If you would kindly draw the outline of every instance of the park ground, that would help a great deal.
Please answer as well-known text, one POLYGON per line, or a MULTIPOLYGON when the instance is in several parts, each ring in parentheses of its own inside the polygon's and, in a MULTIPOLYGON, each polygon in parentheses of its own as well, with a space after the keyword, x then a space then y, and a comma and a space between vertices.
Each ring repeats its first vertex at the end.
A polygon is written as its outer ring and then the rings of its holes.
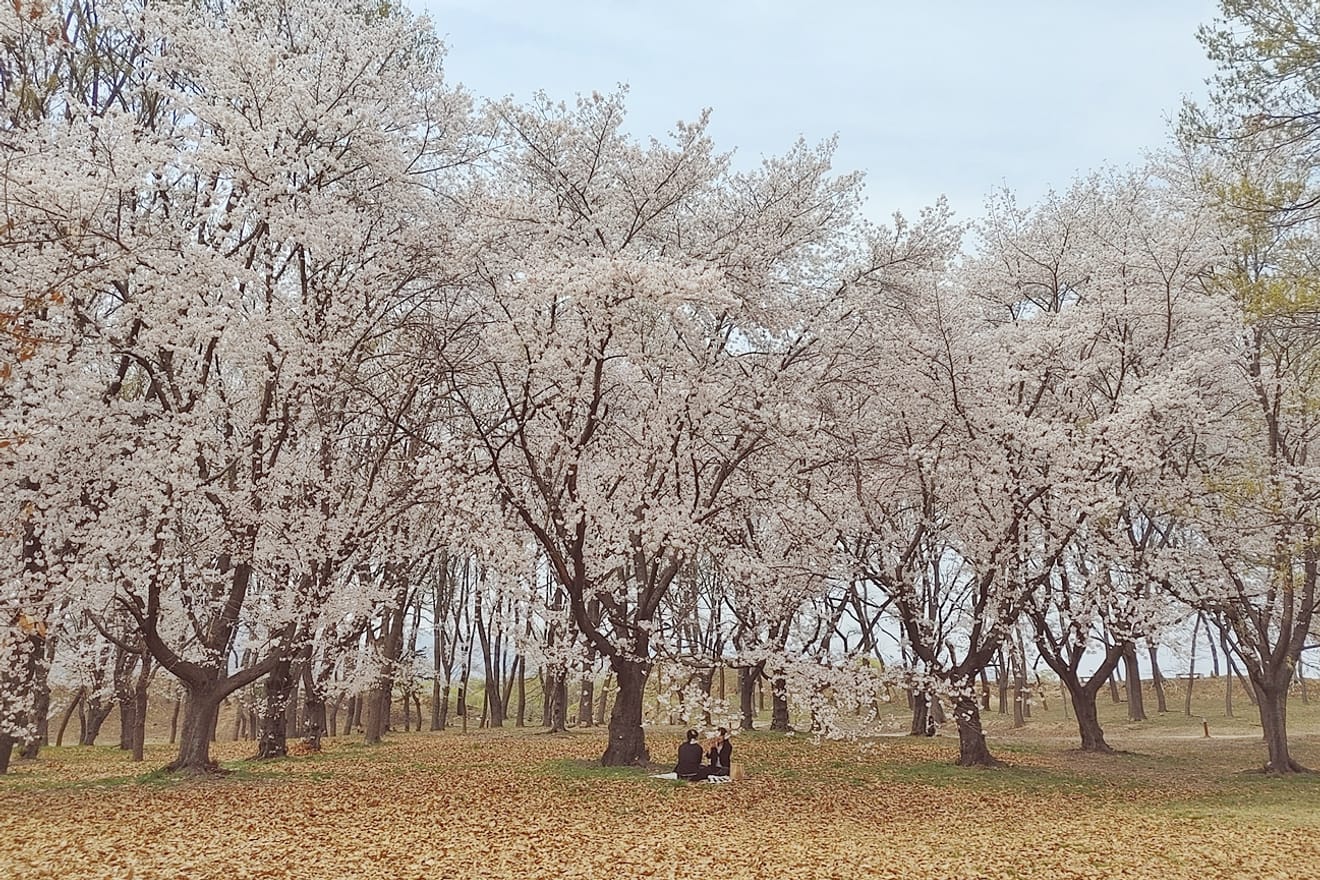
MULTIPOLYGON (((153 771, 172 755, 169 745, 150 745, 144 767, 113 747, 51 748, 0 779, 0 877, 29 878, 459 878, 463 877, 854 878, 1314 878, 1320 871, 1320 775, 1280 779, 1251 771, 1265 760, 1248 704, 1232 719, 1206 715, 1212 736, 1205 738, 1202 716, 1172 712, 1135 725, 1121 720, 1121 705, 1105 706, 1108 736, 1118 755, 1089 755, 1073 751, 1071 729, 1061 715, 1037 709, 1027 727, 1015 731, 1006 717, 988 715, 990 746, 1007 766, 989 771, 955 768, 956 736, 951 729, 929 740, 895 735, 835 742, 756 731, 737 736, 735 757, 749 774, 743 782, 725 785, 685 784, 650 778, 646 771, 598 767, 605 740, 599 728, 552 735, 534 729, 395 734, 372 748, 351 737, 330 739, 323 753, 255 763, 250 742, 217 742, 215 753, 229 773, 219 778, 179 779, 153 771)), ((1293 705, 1295 757, 1320 768, 1320 705, 1293 705)), ((682 730, 658 726, 647 732, 657 772, 669 769, 682 730)))

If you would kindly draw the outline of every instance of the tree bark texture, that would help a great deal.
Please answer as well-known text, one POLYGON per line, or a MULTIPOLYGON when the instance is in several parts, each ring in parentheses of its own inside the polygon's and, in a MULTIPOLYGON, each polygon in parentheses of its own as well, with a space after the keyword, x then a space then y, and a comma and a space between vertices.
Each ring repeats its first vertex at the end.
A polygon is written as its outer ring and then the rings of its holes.
POLYGON ((987 745, 981 723, 979 708, 975 699, 969 695, 957 698, 954 708, 959 737, 959 756, 957 765, 967 767, 985 767, 998 766, 999 762, 991 755, 987 745))
POLYGON ((609 720, 607 748, 601 759, 602 766, 614 766, 645 765, 650 761, 642 725, 642 711, 644 692, 650 670, 646 663, 615 657, 610 660, 618 684, 614 704, 609 720))

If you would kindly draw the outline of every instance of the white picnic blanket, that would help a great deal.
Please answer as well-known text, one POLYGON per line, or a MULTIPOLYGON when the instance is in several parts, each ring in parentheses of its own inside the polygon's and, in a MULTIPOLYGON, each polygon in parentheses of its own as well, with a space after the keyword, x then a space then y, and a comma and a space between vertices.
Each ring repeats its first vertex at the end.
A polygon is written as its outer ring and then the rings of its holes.
MULTIPOLYGON (((714 784, 719 784, 731 782, 730 776, 708 776, 704 781, 714 784)), ((672 780, 677 781, 679 778, 675 772, 670 772, 666 773, 652 775, 652 778, 672 780)))

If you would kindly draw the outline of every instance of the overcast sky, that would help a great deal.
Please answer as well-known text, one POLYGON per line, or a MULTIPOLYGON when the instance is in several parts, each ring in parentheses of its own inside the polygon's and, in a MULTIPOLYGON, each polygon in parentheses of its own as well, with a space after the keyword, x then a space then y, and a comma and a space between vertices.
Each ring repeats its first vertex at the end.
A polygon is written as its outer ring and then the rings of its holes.
POLYGON ((638 137, 664 136, 678 119, 693 119, 707 106, 713 110, 711 131, 719 148, 734 150, 741 166, 789 147, 799 136, 814 142, 838 134, 837 168, 866 172, 869 214, 880 220, 896 209, 910 213, 944 194, 965 220, 980 214, 987 192, 1007 183, 1026 202, 1103 163, 1132 164, 1163 144, 1183 95, 1200 96, 1211 69, 1194 34, 1217 10, 1213 0, 928 0, 753 2, 749 0, 572 0, 407 0, 429 14, 449 47, 448 75, 482 97, 528 97, 540 89, 558 100, 628 84, 628 129, 638 137))

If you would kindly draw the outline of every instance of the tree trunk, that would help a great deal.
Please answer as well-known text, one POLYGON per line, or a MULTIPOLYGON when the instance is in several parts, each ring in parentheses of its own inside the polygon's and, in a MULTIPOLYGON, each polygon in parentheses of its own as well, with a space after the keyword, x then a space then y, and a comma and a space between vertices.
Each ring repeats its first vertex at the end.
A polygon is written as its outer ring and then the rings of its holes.
POLYGON ((959 736, 959 751, 958 766, 971 767, 985 767, 998 766, 999 762, 989 752, 980 718, 979 708, 975 699, 968 696, 960 696, 955 705, 954 710, 959 736))
POLYGON ((743 666, 738 668, 738 678, 740 709, 740 730, 752 730, 755 715, 754 700, 754 692, 756 680, 760 673, 761 664, 751 666, 743 666))
POLYGON ((50 699, 49 670, 53 655, 54 639, 43 639, 43 648, 45 655, 44 662, 37 663, 33 671, 32 686, 33 693, 31 715, 35 733, 25 741, 21 757, 35 760, 41 747, 49 744, 49 723, 50 699))
POLYGON ((1164 685, 1164 679, 1158 663, 1158 648, 1154 643, 1148 642, 1148 651, 1151 665, 1152 681, 1157 703, 1157 713, 1167 713, 1167 700, 1164 685))
POLYGON ((1286 727, 1287 693, 1288 682, 1268 688, 1256 684, 1256 695, 1269 759, 1264 769, 1269 773, 1284 774, 1307 772, 1306 768, 1301 765, 1291 757, 1286 727))
POLYGON ((996 664, 997 706, 997 712, 1002 715, 1007 714, 1008 710, 1009 677, 1004 652, 1001 646, 996 664))
POLYGON ((387 725, 387 718, 392 703, 389 685, 378 682, 363 698, 366 703, 366 714, 364 736, 366 744, 380 744, 387 725))
POLYGON ((526 720, 526 657, 520 657, 518 663, 516 686, 516 717, 515 726, 521 728, 525 726, 526 720))
POLYGON ((610 686, 611 675, 607 673, 602 685, 597 703, 595 719, 595 723, 598 727, 604 725, 607 706, 607 699, 610 686))
POLYGON ((165 769, 172 772, 200 773, 215 772, 219 767, 210 757, 209 748, 214 730, 222 697, 218 695, 215 689, 188 686, 184 700, 183 718, 179 733, 179 748, 177 757, 165 769))
POLYGON ((698 673, 698 685, 705 698, 703 702, 703 725, 709 727, 714 723, 712 714, 710 710, 714 676, 714 668, 713 666, 698 673))
POLYGON ((134 724, 131 734, 130 745, 133 762, 140 762, 144 760, 146 727, 149 702, 148 691, 152 676, 152 655, 144 649, 140 668, 134 689, 133 698, 136 705, 134 724))
POLYGON ((910 691, 910 702, 912 709, 911 723, 909 732, 909 736, 934 736, 937 726, 931 709, 932 697, 926 691, 910 691))
POLYGON ((777 672, 772 682, 772 708, 770 729, 773 731, 786 732, 790 731, 788 700, 786 690, 786 680, 782 672, 777 672))
POLYGON ((56 746, 62 746, 65 732, 68 724, 74 712, 80 705, 86 694, 86 687, 79 689, 63 714, 57 730, 56 741, 56 746))
POLYGON ((645 688, 650 669, 648 664, 615 657, 610 659, 617 683, 617 690, 608 728, 609 739, 607 748, 601 759, 602 766, 646 765, 649 761, 642 724, 642 707, 645 688))
POLYGON ((1098 720, 1098 708, 1097 704, 1098 688, 1079 685, 1070 690, 1071 700, 1079 731, 1082 751, 1100 753, 1112 753, 1113 749, 1105 740, 1102 728, 1098 720))
POLYGON ((278 661, 266 678, 265 689, 265 703, 260 719, 257 759, 281 758, 287 755, 287 729, 285 712, 291 696, 293 684, 290 659, 285 658, 278 661))
POLYGON ((181 698, 175 697, 172 713, 169 738, 169 744, 174 745, 177 740, 179 719, 183 701, 181 698))
POLYGON ((345 712, 344 724, 341 730, 341 735, 351 735, 355 728, 355 715, 359 710, 359 695, 355 694, 349 696, 345 712))
POLYGON ((116 705, 114 701, 102 701, 99 696, 94 695, 85 700, 86 714, 86 721, 78 744, 84 746, 93 746, 103 724, 116 705))
POLYGON ((1198 614, 1192 633, 1189 656, 1189 665, 1187 679, 1187 686, 1184 705, 1184 716, 1191 716, 1193 689, 1194 682, 1196 675, 1196 656, 1197 638, 1204 616, 1203 614, 1198 614))
MULTIPOLYGON (((549 731, 556 733, 567 732, 568 699, 567 678, 567 670, 562 668, 553 673, 549 682, 550 690, 548 697, 550 710, 549 715, 549 731)), ((640 722, 640 702, 639 704, 639 724, 640 722)))
POLYGON ((1133 721, 1146 721, 1147 717, 1144 707, 1144 697, 1142 689, 1142 683, 1135 643, 1129 642, 1124 649, 1123 656, 1126 673, 1128 704, 1128 720, 1133 721))
POLYGON ((135 697, 131 694, 119 700, 120 719, 119 748, 126 751, 132 749, 132 733, 137 724, 138 709, 135 697))
MULTIPOLYGON (((303 668, 303 693, 304 705, 302 721, 302 743, 309 751, 320 752, 322 745, 322 739, 329 731, 326 703, 323 690, 324 682, 318 685, 314 678, 310 657, 304 657, 303 668)), ((328 678, 328 673, 323 673, 322 678, 328 678)))
POLYGON ((587 672, 581 679, 578 709, 578 726, 585 727, 592 727, 593 720, 594 698, 594 676, 587 672))

